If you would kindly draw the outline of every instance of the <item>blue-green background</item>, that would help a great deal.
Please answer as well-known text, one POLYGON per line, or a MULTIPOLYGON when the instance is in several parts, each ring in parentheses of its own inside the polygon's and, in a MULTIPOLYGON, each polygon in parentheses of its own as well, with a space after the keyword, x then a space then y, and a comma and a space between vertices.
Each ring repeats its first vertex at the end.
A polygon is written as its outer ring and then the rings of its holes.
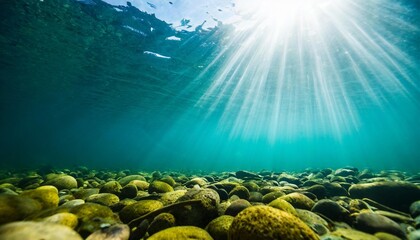
MULTIPOLYGON (((2 168, 34 168, 44 165, 56 167, 68 167, 83 165, 95 168, 127 168, 153 170, 170 169, 230 170, 239 169, 298 170, 308 168, 340 167, 348 165, 378 169, 400 169, 410 171, 420 171, 420 95, 418 89, 407 85, 409 97, 386 95, 386 101, 381 109, 373 104, 358 108, 360 123, 357 130, 347 132, 339 138, 328 134, 295 134, 292 138, 280 137, 273 141, 263 135, 252 138, 230 135, 229 131, 220 130, 221 109, 208 116, 206 109, 198 108, 196 104, 210 85, 218 66, 213 67, 198 80, 197 77, 219 52, 223 36, 231 31, 230 27, 222 25, 207 31, 176 32, 168 24, 134 8, 127 8, 120 13, 111 6, 98 0, 93 4, 69 0, 8 0, 0 2, 0 159, 2 168), (154 31, 146 36, 126 29, 127 24, 145 32, 153 26, 154 31), (164 59, 145 54, 144 51, 153 51, 172 58, 164 59), (174 35, 181 37, 183 41, 168 41, 164 38, 174 35), (136 17, 148 21, 135 21, 136 17)), ((419 33, 414 32, 398 45, 414 61, 410 76, 415 85, 420 84, 419 33)), ((400 2, 412 9, 412 14, 404 20, 419 28, 418 2, 400 2)), ((351 99, 364 98, 364 93, 354 93, 351 99)), ((398 36, 400 29, 391 29, 398 36)), ((307 122, 316 128, 316 123, 307 122)))

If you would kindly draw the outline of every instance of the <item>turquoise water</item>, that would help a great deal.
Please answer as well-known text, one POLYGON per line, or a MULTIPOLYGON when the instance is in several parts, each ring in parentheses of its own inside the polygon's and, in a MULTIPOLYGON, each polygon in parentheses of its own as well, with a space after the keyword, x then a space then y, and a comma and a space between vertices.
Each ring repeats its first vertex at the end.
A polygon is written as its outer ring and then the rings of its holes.
POLYGON ((199 170, 299 170, 307 168, 339 167, 349 165, 363 168, 419 171, 420 149, 420 66, 419 1, 372 0, 365 3, 354 1, 299 1, 294 5, 262 1, 260 6, 248 6, 248 1, 198 1, 194 4, 183 1, 134 1, 129 5, 121 1, 25 0, 7 1, 0 4, 0 108, 0 150, 1 166, 11 168, 33 168, 41 166, 66 167, 81 165, 97 168, 112 168, 199 170))

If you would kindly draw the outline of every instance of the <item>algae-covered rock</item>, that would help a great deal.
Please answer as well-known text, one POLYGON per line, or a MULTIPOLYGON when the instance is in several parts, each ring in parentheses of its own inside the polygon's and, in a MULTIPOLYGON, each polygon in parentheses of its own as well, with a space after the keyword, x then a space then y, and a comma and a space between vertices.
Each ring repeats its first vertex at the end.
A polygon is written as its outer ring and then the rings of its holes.
POLYGON ((168 183, 156 180, 157 181, 153 181, 149 186, 148 191, 150 193, 164 193, 174 191, 174 190, 171 185, 168 184, 168 183))
POLYGON ((366 183, 356 184, 352 185, 349 189, 350 196, 353 198, 368 198, 395 209, 407 212, 409 208, 410 204, 420 199, 420 187, 412 183, 404 182, 391 182, 382 182, 366 183))
POLYGON ((267 206, 254 206, 246 209, 237 215, 233 221, 229 231, 229 240, 272 240, 276 239, 291 240, 304 240, 319 239, 319 237, 303 222, 298 218, 286 212, 267 206))
POLYGON ((170 186, 174 187, 176 183, 176 182, 171 176, 167 175, 164 176, 158 180, 160 181, 168 183, 170 186))
POLYGON ((86 237, 95 231, 101 229, 105 225, 111 225, 120 222, 117 215, 113 213, 111 209, 105 206, 99 204, 93 203, 86 203, 74 207, 70 209, 70 212, 78 216, 79 224, 76 229, 82 237, 86 237))
POLYGON ((232 189, 229 193, 229 197, 233 197, 231 196, 235 195, 242 199, 249 199, 250 194, 248 189, 246 187, 242 186, 236 186, 236 187, 232 189))
POLYGON ((97 188, 87 188, 85 189, 78 189, 74 191, 73 192, 73 196, 77 199, 81 199, 85 200, 86 199, 90 196, 94 194, 98 194, 99 193, 99 189, 97 188))
POLYGON ((99 193, 111 193, 117 195, 119 195, 121 191, 122 188, 119 182, 115 181, 110 181, 106 183, 100 188, 99 193))
POLYGON ((148 240, 171 240, 175 239, 180 240, 211 240, 213 239, 208 232, 207 232, 203 229, 197 227, 191 226, 177 226, 179 227, 174 227, 168 228, 153 235, 148 238, 148 240))
POLYGON ((100 204, 109 207, 119 202, 119 197, 114 194, 110 193, 98 193, 100 194, 96 194, 90 195, 87 199, 86 197, 86 202, 91 202, 100 204))
POLYGON ((22 220, 26 217, 35 213, 42 209, 42 205, 37 201, 31 198, 27 197, 12 195, 0 195, 0 224, 3 224, 15 221, 22 220))
POLYGON ((188 190, 174 190, 176 191, 164 193, 159 200, 160 201, 166 206, 167 205, 175 203, 180 197, 184 196, 187 191, 188 190))
POLYGON ((155 233, 171 227, 174 227, 176 222, 175 218, 172 214, 168 213, 162 213, 158 215, 157 215, 150 224, 147 230, 147 233, 148 231, 149 235, 153 235, 155 233))
POLYGON ((334 221, 346 221, 349 219, 350 215, 349 211, 340 205, 336 202, 328 199, 323 199, 314 204, 312 211, 313 212, 319 213, 329 218, 334 221))
POLYGON ((290 203, 283 199, 279 198, 278 198, 269 203, 268 206, 270 206, 277 209, 287 212, 293 215, 297 216, 297 213, 295 209, 290 203))
POLYGON ((124 224, 115 224, 98 230, 97 230, 87 237, 86 240, 128 240, 130 235, 130 230, 128 226, 124 224))
POLYGON ((189 225, 193 226, 204 227, 213 219, 218 216, 218 206, 220 203, 220 199, 218 194, 215 190, 211 189, 190 189, 181 197, 176 202, 180 202, 192 200, 200 200, 202 204, 195 204, 188 208, 184 207, 175 208, 170 212, 175 216, 178 225, 189 225))
POLYGON ((293 207, 302 209, 311 210, 315 203, 314 201, 305 195, 300 193, 294 192, 281 197, 281 199, 285 200, 290 203, 293 207))
POLYGON ((374 213, 361 213, 356 217, 356 221, 355 226, 358 229, 362 231, 374 234, 374 233, 379 232, 385 232, 401 237, 405 238, 405 235, 399 224, 388 218, 384 216, 374 213))
POLYGON ((67 189, 71 189, 76 188, 78 187, 77 182, 77 181, 74 177, 67 175, 59 175, 47 181, 46 180, 45 185, 50 185, 55 186, 58 190, 67 189))
POLYGON ((227 208, 225 212, 226 215, 235 216, 240 212, 249 207, 252 206, 250 202, 244 199, 239 199, 234 201, 227 207, 227 208))
POLYGON ((144 176, 140 175, 130 175, 123 177, 117 181, 119 182, 121 186, 124 186, 131 182, 135 180, 143 181, 146 182, 146 180, 144 176))
POLYGON ((229 229, 234 219, 234 217, 229 215, 223 215, 214 219, 206 226, 205 230, 216 240, 224 240, 228 239, 228 235, 229 229))
POLYGON ((137 192, 138 192, 137 186, 131 183, 130 183, 126 185, 121 189, 120 197, 123 199, 126 198, 133 198, 137 196, 137 192))
POLYGON ((127 206, 122 209, 119 213, 120 219, 125 223, 127 223, 134 219, 144 215, 150 212, 154 211, 163 207, 163 205, 160 201, 154 200, 142 200, 127 206))
POLYGON ((133 184, 137 187, 138 191, 143 191, 148 190, 150 184, 148 182, 139 180, 134 180, 129 182, 131 183, 129 184, 133 184))
POLYGON ((319 235, 323 235, 328 233, 329 231, 329 225, 327 221, 318 215, 308 210, 300 209, 296 209, 297 215, 300 219, 310 227, 313 231, 319 235))
POLYGON ((59 202, 58 189, 54 186, 42 186, 35 189, 27 190, 24 191, 19 195, 25 197, 29 197, 33 199, 38 201, 41 205, 43 209, 57 207, 59 202))
POLYGON ((53 223, 24 221, 25 222, 15 222, 0 226, 0 239, 9 240, 35 239, 50 240, 64 239, 69 240, 82 240, 82 238, 77 232, 70 228, 66 226, 58 224, 53 223))
POLYGON ((351 229, 339 228, 330 234, 330 235, 340 237, 347 240, 379 240, 379 238, 378 238, 373 235, 359 231, 351 229))
POLYGON ((274 200, 280 197, 285 196, 285 193, 282 191, 274 191, 267 193, 264 195, 263 194, 262 201, 263 203, 268 204, 274 200))
POLYGON ((66 212, 61 212, 63 213, 57 213, 51 216, 42 219, 42 222, 53 223, 60 224, 69 227, 73 229, 78 225, 78 217, 74 214, 66 212))

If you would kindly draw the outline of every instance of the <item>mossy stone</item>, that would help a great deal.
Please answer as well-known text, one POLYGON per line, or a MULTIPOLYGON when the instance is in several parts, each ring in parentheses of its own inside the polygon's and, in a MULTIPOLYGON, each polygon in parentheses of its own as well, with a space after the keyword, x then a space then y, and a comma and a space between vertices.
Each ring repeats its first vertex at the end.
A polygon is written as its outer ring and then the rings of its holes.
POLYGON ((100 188, 99 193, 112 193, 116 195, 119 195, 121 191, 122 187, 120 183, 116 181, 113 180, 106 183, 100 188))
POLYGON ((122 209, 119 213, 120 219, 125 223, 127 223, 136 218, 144 215, 150 212, 154 211, 163 207, 163 205, 160 201, 154 200, 142 200, 127 206, 122 209))
POLYGON ((63 213, 57 213, 51 216, 42 219, 42 222, 53 223, 60 224, 69 227, 73 229, 78 225, 78 217, 74 214, 66 212, 61 212, 63 213))
POLYGON ((121 189, 120 197, 123 199, 126 198, 133 198, 137 196, 137 194, 138 190, 136 185, 131 183, 130 183, 126 185, 121 189))
POLYGON ((223 215, 214 219, 206 226, 205 230, 216 240, 224 240, 228 239, 228 235, 229 229, 234 219, 234 217, 229 215, 223 215))
POLYGON ((99 189, 97 188, 88 188, 84 189, 78 189, 74 191, 71 192, 73 192, 73 196, 77 199, 81 199, 84 200, 88 198, 90 196, 94 194, 98 194, 99 193, 99 189))
POLYGON ((130 175, 123 177, 117 181, 119 182, 121 186, 124 186, 131 182, 135 180, 143 181, 146 182, 146 180, 144 176, 140 175, 130 175))
POLYGON ((53 223, 39 222, 25 221, 20 222, 15 222, 0 226, 0 239, 10 240, 33 239, 54 240, 58 239, 75 240, 82 240, 82 238, 77 232, 70 228, 66 226, 58 224, 53 223))
POLYGON ((290 203, 283 199, 279 198, 277 198, 267 205, 275 208, 289 213, 295 216, 297 216, 297 213, 295 209, 290 203))
POLYGON ((174 191, 174 189, 168 183, 156 180, 157 181, 153 181, 149 186, 148 191, 150 193, 164 193, 174 191))
POLYGON ((148 182, 140 180, 134 180, 129 182, 131 183, 129 184, 133 184, 137 187, 138 191, 143 191, 148 190, 150 184, 148 182))
POLYGON ((109 207, 119 202, 119 197, 114 194, 110 193, 98 193, 100 194, 96 194, 90 195, 87 199, 86 197, 86 202, 91 202, 100 204, 109 207))
POLYGON ((246 209, 239 213, 234 219, 229 230, 229 240, 272 240, 276 239, 291 240, 304 240, 319 239, 319 237, 303 222, 298 218, 289 213, 277 209, 272 207, 260 205, 261 206, 253 206, 246 209))
POLYGON ((77 188, 78 186, 77 180, 73 177, 68 175, 59 175, 47 181, 46 180, 45 185, 50 185, 54 186, 59 190, 66 189, 70 189, 77 188))
POLYGON ((158 180, 164 182, 165 182, 172 186, 172 187, 175 186, 176 182, 175 181, 171 176, 167 175, 164 176, 158 180))
POLYGON ((236 186, 236 187, 232 189, 229 193, 229 197, 233 197, 231 196, 235 195, 242 199, 249 199, 250 195, 249 191, 246 187, 242 186, 236 186))
POLYGON ((300 193, 294 192, 281 197, 281 199, 283 199, 290 203, 293 207, 302 209, 311 210, 315 203, 314 201, 305 195, 300 193))
POLYGON ((12 195, 0 195, 0 224, 3 224, 15 221, 22 220, 26 217, 35 213, 41 210, 42 206, 40 202, 28 197, 12 195))
POLYGON ((227 208, 225 212, 226 215, 235 216, 240 212, 249 207, 252 206, 247 200, 243 199, 239 199, 234 201, 227 207, 227 208))
POLYGON ((268 204, 276 199, 280 197, 285 196, 285 193, 281 191, 272 191, 274 192, 265 193, 267 194, 263 195, 262 200, 263 203, 268 204))
POLYGON ((197 227, 191 226, 179 226, 177 227, 172 227, 156 233, 149 237, 148 240, 171 240, 175 239, 180 240, 213 240, 213 239, 208 232, 207 232, 203 229, 197 227))
POLYGON ((54 186, 42 186, 35 189, 27 190, 24 191, 19 195, 25 197, 29 197, 33 199, 38 201, 41 205, 43 209, 57 207, 59 202, 58 189, 54 186))
POLYGON ((152 235, 158 232, 171 227, 174 227, 176 222, 175 223, 175 218, 172 214, 168 213, 162 213, 158 215, 157 215, 150 224, 147 230, 147 233, 148 231, 149 235, 152 235))
POLYGON ((331 233, 330 235, 335 236, 342 237, 340 238, 351 240, 378 240, 378 238, 373 235, 359 231, 352 229, 338 228, 338 229, 331 233))

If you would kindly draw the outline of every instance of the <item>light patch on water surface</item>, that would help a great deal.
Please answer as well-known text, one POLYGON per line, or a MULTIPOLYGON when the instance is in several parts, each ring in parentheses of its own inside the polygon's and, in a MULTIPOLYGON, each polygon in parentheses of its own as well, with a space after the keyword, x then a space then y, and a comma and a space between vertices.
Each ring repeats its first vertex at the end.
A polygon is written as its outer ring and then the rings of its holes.
POLYGON ((418 31, 417 27, 407 23, 403 18, 408 14, 408 10, 397 3, 378 1, 367 2, 318 0, 276 1, 277 0, 251 1, 236 1, 237 14, 243 17, 235 23, 237 30, 228 37, 223 50, 197 79, 203 78, 208 72, 216 71, 210 85, 197 104, 210 117, 217 116, 219 120, 219 129, 228 132, 232 138, 239 137, 253 139, 265 137, 272 143, 279 139, 291 139, 301 136, 333 135, 338 140, 344 135, 357 131, 360 126, 360 111, 365 107, 383 107, 393 97, 410 97, 408 88, 418 89, 413 79, 416 73, 414 62, 400 47, 410 33, 418 31))

